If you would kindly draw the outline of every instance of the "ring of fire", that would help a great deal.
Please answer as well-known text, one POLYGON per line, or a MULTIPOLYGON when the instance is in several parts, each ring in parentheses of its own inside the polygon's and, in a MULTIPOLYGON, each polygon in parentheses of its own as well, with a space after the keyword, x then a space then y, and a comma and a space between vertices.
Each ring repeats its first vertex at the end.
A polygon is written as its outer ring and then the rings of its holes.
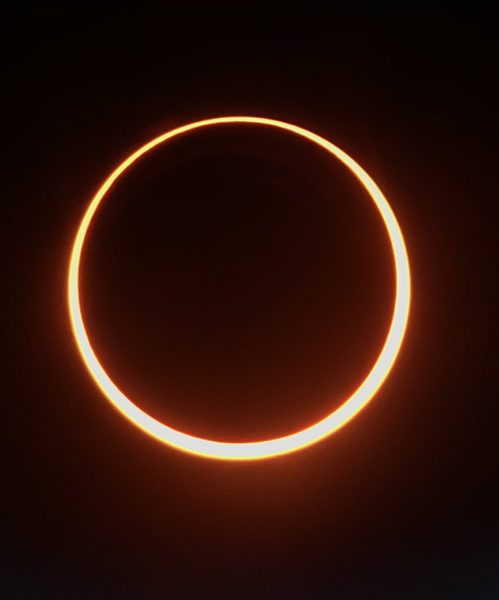
POLYGON ((367 173, 349 156, 334 144, 314 133, 295 125, 273 119, 248 116, 228 116, 197 121, 174 129, 155 138, 138 149, 119 165, 104 182, 91 201, 79 226, 72 248, 69 266, 67 291, 70 319, 75 340, 82 358, 92 378, 103 393, 118 410, 135 425, 147 434, 168 445, 189 453, 210 458, 230 460, 244 460, 268 458, 300 450, 325 438, 350 421, 374 396, 388 375, 397 357, 405 332, 409 313, 411 289, 409 262, 403 236, 393 211, 380 189, 367 173), (379 356, 366 377, 353 394, 338 408, 322 420, 292 434, 277 438, 254 442, 230 443, 196 437, 176 430, 158 421, 143 411, 126 396, 110 378, 96 356, 89 339, 82 316, 79 289, 79 270, 82 253, 87 233, 96 211, 110 189, 122 174, 145 154, 157 146, 182 134, 202 128, 222 124, 249 124, 274 127, 300 136, 320 146, 339 160, 350 170, 365 188, 378 209, 388 233, 394 260, 396 282, 394 305, 390 327, 379 356))

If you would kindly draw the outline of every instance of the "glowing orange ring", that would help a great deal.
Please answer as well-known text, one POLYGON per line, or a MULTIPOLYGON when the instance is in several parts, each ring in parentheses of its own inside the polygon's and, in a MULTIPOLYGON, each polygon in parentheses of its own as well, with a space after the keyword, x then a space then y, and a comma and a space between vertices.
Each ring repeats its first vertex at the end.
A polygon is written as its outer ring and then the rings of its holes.
POLYGON ((142 146, 119 165, 104 182, 91 201, 81 222, 72 247, 68 276, 68 298, 70 318, 75 339, 84 362, 94 380, 103 393, 121 413, 144 432, 164 443, 186 452, 206 457, 230 460, 243 460, 267 458, 293 452, 315 443, 331 434, 351 420, 369 401, 381 386, 394 364, 404 336, 407 324, 411 292, 409 262, 403 237, 396 218, 382 192, 366 172, 346 153, 322 137, 298 126, 272 119, 246 116, 230 116, 202 120, 179 127, 159 136, 142 146), (391 244, 395 264, 396 284, 394 307, 391 324, 382 349, 374 365, 367 376, 357 389, 339 408, 320 421, 302 430, 283 437, 262 441, 238 443, 221 442, 195 437, 173 429, 151 417, 134 404, 115 384, 107 374, 94 353, 85 328, 81 312, 79 293, 79 269, 82 251, 87 233, 93 217, 106 194, 119 177, 142 156, 160 144, 184 133, 213 125, 236 123, 265 125, 288 131, 303 137, 325 149, 347 166, 367 190, 379 211, 386 227, 391 244))

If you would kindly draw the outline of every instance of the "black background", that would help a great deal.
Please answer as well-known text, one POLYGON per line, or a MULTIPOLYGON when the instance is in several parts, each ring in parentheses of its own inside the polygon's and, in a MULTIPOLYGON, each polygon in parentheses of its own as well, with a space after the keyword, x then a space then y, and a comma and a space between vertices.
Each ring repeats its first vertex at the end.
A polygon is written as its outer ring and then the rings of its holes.
MULTIPOLYGON (((5 147, 8 163, 3 207, 3 311, 6 335, 4 406, 6 529, 2 544, 2 598, 496 598, 498 591, 497 400, 493 302, 497 188, 497 23, 453 18, 281 18, 177 17, 146 11, 77 10, 46 5, 7 11, 4 17, 5 147), (147 139, 191 120, 230 114, 250 114, 288 120, 329 138, 359 161, 385 192, 402 225, 411 259, 414 295, 407 337, 393 373, 368 408, 335 436, 305 451, 273 460, 239 463, 204 460, 169 449, 143 435, 112 409, 87 376, 71 337, 65 299, 65 278, 72 238, 88 200, 111 169, 147 139)), ((325 415, 354 389, 376 356, 390 317, 393 277, 389 248, 379 217, 353 178, 319 150, 282 132, 246 126, 213 129, 187 136, 152 153, 117 184, 92 227, 82 268, 84 309, 94 343, 109 372, 141 406, 179 429, 228 440, 254 439, 289 432, 325 415)))

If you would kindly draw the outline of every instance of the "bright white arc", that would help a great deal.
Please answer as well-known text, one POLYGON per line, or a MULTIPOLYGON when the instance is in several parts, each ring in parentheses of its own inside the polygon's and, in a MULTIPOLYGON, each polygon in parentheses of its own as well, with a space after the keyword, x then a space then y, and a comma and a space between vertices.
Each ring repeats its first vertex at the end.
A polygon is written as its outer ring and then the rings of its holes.
POLYGON ((351 420, 373 397, 388 375, 398 354, 406 329, 409 311, 411 290, 409 262, 403 236, 396 218, 388 202, 379 188, 367 173, 346 153, 324 138, 303 128, 284 122, 268 118, 247 116, 228 116, 197 121, 174 129, 148 142, 131 155, 114 170, 97 192, 90 203, 79 226, 72 249, 68 275, 68 304, 73 333, 83 360, 90 374, 103 393, 122 414, 146 433, 164 443, 186 452, 206 457, 230 460, 259 459, 281 455, 298 450, 317 442, 331 434, 351 420), (261 441, 236 443, 222 442, 196 437, 176 430, 158 421, 143 411, 128 398, 109 377, 96 356, 89 339, 82 316, 79 293, 79 268, 87 231, 100 204, 109 190, 124 171, 154 147, 184 133, 212 125, 243 123, 269 126, 288 131, 317 144, 341 161, 356 177, 365 188, 374 202, 383 220, 390 240, 394 261, 396 281, 393 313, 389 331, 377 360, 364 380, 350 397, 338 408, 322 420, 297 432, 282 437, 261 441))

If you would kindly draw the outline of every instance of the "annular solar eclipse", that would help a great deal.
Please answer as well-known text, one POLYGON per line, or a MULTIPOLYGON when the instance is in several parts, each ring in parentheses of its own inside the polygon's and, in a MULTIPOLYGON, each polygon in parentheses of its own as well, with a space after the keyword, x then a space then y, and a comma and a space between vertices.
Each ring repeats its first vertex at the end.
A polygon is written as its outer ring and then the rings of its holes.
POLYGON ((189 453, 208 458, 231 460, 249 460, 269 458, 297 451, 313 444, 332 434, 356 416, 376 394, 394 365, 405 334, 409 313, 411 289, 409 261, 403 236, 396 218, 386 198, 371 177, 345 152, 324 138, 301 127, 285 122, 268 118, 249 116, 226 116, 193 122, 167 132, 143 145, 121 163, 106 179, 90 202, 80 223, 73 243, 69 264, 67 290, 70 319, 75 340, 82 358, 91 376, 104 395, 123 415, 144 432, 163 443, 189 453), (370 371, 354 392, 335 410, 323 419, 300 430, 281 437, 252 442, 232 443, 200 438, 174 429, 150 416, 122 392, 116 383, 112 381, 94 351, 82 315, 79 286, 79 271, 82 254, 90 225, 106 195, 123 173, 154 148, 176 137, 201 129, 225 124, 272 127, 297 135, 319 146, 347 167, 367 191, 380 213, 388 235, 393 256, 396 283, 392 317, 386 337, 380 352, 370 371))

